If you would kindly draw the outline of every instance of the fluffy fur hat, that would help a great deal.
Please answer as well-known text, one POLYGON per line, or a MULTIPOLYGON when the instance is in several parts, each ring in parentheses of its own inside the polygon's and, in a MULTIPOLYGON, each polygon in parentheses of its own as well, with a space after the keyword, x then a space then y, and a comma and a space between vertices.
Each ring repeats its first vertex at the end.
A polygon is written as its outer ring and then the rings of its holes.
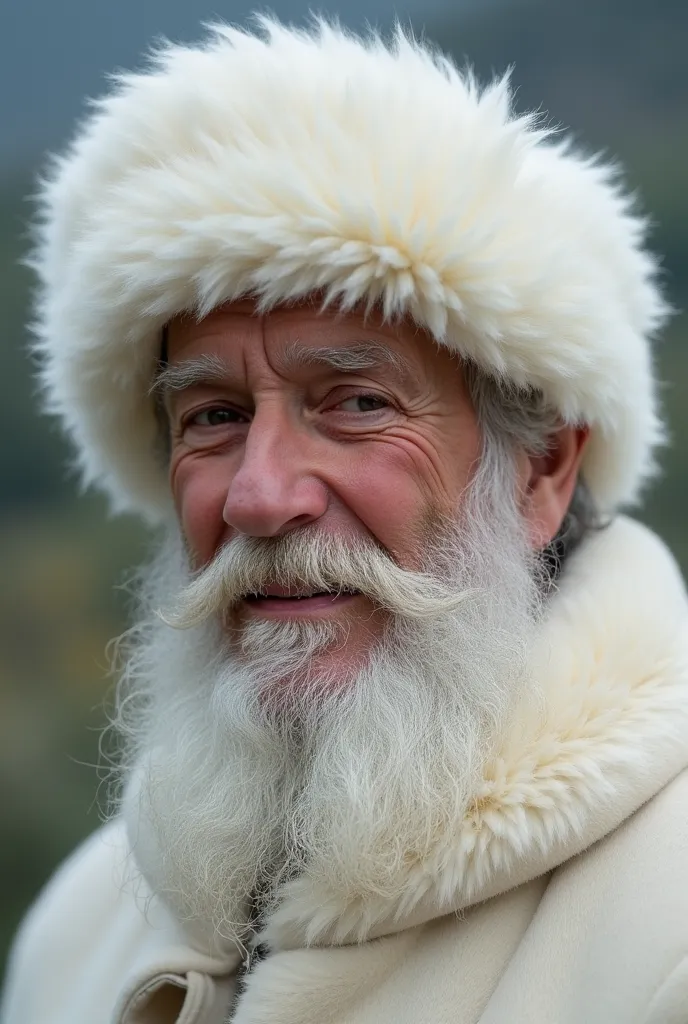
POLYGON ((84 480, 104 487, 118 509, 133 508, 156 520, 170 513, 165 470, 158 457, 158 427, 148 392, 159 351, 162 324, 182 310, 204 314, 223 301, 252 294, 266 307, 318 290, 336 304, 379 303, 388 315, 408 314, 444 343, 501 379, 541 390, 566 421, 590 424, 591 438, 583 472, 598 504, 606 511, 633 500, 652 467, 652 450, 660 439, 649 340, 666 315, 652 259, 643 249, 644 226, 608 168, 576 154, 529 118, 512 116, 506 79, 480 91, 470 76, 399 32, 389 47, 375 37, 362 41, 324 23, 301 33, 264 20, 258 35, 217 27, 203 46, 164 48, 146 73, 120 76, 111 95, 100 101, 41 189, 42 211, 34 262, 40 281, 36 329, 49 408, 59 415, 75 443, 84 480))

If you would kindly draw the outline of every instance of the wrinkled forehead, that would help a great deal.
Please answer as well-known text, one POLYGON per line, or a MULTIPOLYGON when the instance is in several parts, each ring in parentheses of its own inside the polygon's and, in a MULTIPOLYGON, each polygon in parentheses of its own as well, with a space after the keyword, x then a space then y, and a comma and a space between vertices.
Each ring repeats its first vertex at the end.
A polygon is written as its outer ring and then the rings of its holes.
POLYGON ((362 302, 344 310, 333 305, 325 306, 316 292, 307 298, 289 303, 278 304, 264 311, 256 301, 243 299, 222 304, 200 319, 191 313, 182 313, 172 318, 165 326, 164 338, 169 350, 189 343, 200 337, 211 337, 230 329, 234 332, 250 331, 256 334, 279 336, 297 332, 307 326, 312 334, 344 343, 348 341, 352 331, 374 334, 393 342, 414 340, 418 344, 430 343, 436 352, 437 346, 428 332, 408 317, 386 317, 378 306, 368 307, 362 302))
POLYGON ((161 353, 161 364, 173 366, 194 359, 215 360, 216 364, 241 361, 261 347, 269 354, 271 364, 285 375, 302 368, 319 365, 344 372, 356 372, 375 367, 408 384, 446 372, 452 365, 454 375, 459 362, 457 355, 440 348, 427 332, 408 318, 391 320, 376 308, 368 310, 362 305, 349 310, 326 307, 316 297, 301 302, 284 304, 263 312, 252 300, 241 300, 224 304, 201 319, 189 314, 180 314, 168 323, 164 332, 161 353))

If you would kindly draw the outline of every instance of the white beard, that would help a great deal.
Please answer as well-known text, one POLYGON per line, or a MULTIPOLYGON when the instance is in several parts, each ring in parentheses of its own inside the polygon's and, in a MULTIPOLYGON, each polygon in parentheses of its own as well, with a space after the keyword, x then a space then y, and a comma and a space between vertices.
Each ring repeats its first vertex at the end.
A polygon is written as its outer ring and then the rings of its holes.
POLYGON ((242 637, 242 650, 229 643, 215 615, 181 633, 151 614, 191 580, 179 537, 170 538, 145 578, 142 623, 130 636, 119 707, 119 726, 128 742, 130 772, 125 791, 124 812, 137 863, 153 890, 165 900, 192 935, 240 943, 247 937, 247 919, 274 906, 280 883, 306 870, 311 878, 355 895, 397 898, 401 865, 425 859, 439 836, 460 822, 487 762, 504 733, 525 678, 524 665, 539 606, 537 575, 514 501, 473 484, 460 519, 430 559, 438 587, 455 597, 448 610, 416 619, 395 612, 367 662, 346 684, 334 687, 311 673, 308 686, 299 686, 315 654, 333 641, 310 624, 253 623, 242 637), (287 698, 276 707, 261 697, 276 680, 292 679, 287 698))

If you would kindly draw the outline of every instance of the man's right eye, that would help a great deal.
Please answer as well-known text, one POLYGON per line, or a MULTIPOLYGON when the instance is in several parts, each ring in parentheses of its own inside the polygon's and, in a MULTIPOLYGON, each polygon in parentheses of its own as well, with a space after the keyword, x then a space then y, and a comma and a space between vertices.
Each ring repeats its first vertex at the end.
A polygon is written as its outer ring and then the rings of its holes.
POLYGON ((229 424, 243 423, 248 421, 246 415, 234 409, 223 406, 203 409, 192 415, 187 419, 185 426, 214 427, 229 424))

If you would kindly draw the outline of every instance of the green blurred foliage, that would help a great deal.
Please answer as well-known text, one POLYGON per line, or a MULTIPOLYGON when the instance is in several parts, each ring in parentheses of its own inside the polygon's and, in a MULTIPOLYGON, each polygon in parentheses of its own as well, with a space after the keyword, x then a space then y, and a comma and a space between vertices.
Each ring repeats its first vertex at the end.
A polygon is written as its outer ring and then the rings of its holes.
MULTIPOLYGON (((141 526, 131 520, 108 521, 104 503, 95 496, 78 496, 76 480, 67 470, 69 456, 52 423, 40 416, 25 328, 29 310, 30 273, 18 262, 27 249, 33 171, 0 185, 0 436, 0 699, 0 774, 5 800, 0 861, 0 958, 24 909, 59 860, 97 824, 107 791, 96 765, 107 690, 106 643, 126 625, 126 595, 116 585, 143 556, 147 539, 141 526)), ((685 308, 688 298, 688 201, 684 187, 688 150, 685 115, 688 99, 683 52, 688 34, 688 5, 674 0, 582 0, 568 4, 542 0, 521 0, 503 8, 489 6, 460 21, 455 17, 426 26, 426 35, 454 53, 460 64, 470 58, 482 80, 514 63, 518 109, 535 109, 544 102, 552 124, 574 124, 577 138, 593 152, 602 147, 619 157, 651 218, 653 247, 664 255, 665 286, 676 308, 685 308)), ((684 512, 688 498, 688 405, 684 396, 688 379, 687 324, 678 315, 656 351, 672 445, 663 455, 664 477, 650 494, 640 515, 664 536, 688 571, 688 535, 684 512)))

